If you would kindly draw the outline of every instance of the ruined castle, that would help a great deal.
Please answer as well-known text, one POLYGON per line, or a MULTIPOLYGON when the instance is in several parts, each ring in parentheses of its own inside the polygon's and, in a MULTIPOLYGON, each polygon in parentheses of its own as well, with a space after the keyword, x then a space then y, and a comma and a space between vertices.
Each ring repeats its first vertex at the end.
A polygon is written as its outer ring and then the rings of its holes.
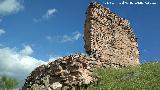
POLYGON ((50 62, 46 65, 42 65, 38 67, 33 71, 31 73, 27 78, 22 90, 71 90, 74 86, 75 90, 80 90, 80 86, 85 86, 93 84, 98 81, 98 77, 94 75, 93 74, 93 69, 98 68, 106 68, 110 67, 115 68, 122 68, 122 67, 138 65, 139 63, 139 53, 137 41, 131 27, 130 26, 128 20, 124 19, 112 12, 107 8, 99 4, 94 2, 89 4, 86 14, 86 18, 84 28, 84 40, 85 44, 84 46, 87 54, 83 54, 79 53, 73 55, 67 56, 65 56, 54 61, 50 62))

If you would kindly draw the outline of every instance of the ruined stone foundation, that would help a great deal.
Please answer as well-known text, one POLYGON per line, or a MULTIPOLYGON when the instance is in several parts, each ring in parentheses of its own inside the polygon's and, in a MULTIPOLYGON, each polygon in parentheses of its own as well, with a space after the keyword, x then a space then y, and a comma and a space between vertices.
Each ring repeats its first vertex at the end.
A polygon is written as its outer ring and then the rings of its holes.
POLYGON ((27 78, 23 87, 22 86, 22 90, 69 90, 73 89, 78 90, 82 87, 86 88, 91 85, 97 85, 101 78, 93 74, 93 70, 97 68, 105 68, 109 67, 116 68, 122 68, 122 67, 138 65, 139 63, 139 53, 137 41, 131 27, 130 26, 128 20, 124 19, 112 12, 107 8, 97 3, 91 3, 88 8, 87 11, 84 32, 84 38, 85 44, 84 46, 87 54, 82 54, 80 53, 64 57, 48 63, 47 65, 42 65, 38 67, 34 70, 31 73, 27 78))

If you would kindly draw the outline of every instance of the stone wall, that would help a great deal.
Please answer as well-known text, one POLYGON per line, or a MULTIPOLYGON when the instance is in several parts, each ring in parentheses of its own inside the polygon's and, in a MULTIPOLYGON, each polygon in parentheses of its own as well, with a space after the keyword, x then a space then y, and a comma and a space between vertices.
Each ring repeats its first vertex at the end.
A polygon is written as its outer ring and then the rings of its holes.
POLYGON ((135 65, 139 64, 139 53, 137 41, 128 21, 129 20, 124 19, 112 12, 107 8, 97 3, 91 3, 88 8, 86 17, 84 35, 85 46, 86 51, 89 55, 94 54, 94 55, 96 59, 100 59, 104 66, 107 65, 120 65, 122 66, 135 65))

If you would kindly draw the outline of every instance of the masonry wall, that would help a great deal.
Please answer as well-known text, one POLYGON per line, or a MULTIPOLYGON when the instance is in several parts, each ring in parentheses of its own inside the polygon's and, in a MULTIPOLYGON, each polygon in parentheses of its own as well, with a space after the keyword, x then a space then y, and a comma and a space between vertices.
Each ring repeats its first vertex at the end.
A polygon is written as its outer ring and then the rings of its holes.
POLYGON ((123 66, 134 65, 139 64, 139 53, 137 41, 128 21, 129 20, 124 19, 112 12, 108 9, 97 3, 91 3, 88 8, 86 17, 84 35, 85 46, 86 52, 90 55, 94 55, 94 56, 97 60, 101 60, 101 61, 103 64, 103 66, 121 65, 123 66))

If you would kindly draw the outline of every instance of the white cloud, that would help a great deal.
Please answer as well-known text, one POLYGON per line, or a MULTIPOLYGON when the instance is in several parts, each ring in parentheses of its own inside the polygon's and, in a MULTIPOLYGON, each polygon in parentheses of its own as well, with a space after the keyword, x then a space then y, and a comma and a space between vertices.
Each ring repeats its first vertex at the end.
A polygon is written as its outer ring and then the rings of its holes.
POLYGON ((18 51, 14 48, 4 47, 0 47, 0 75, 7 75, 18 79, 19 80, 24 80, 33 69, 34 71, 34 68, 38 66, 43 64, 47 64, 48 63, 42 60, 37 59, 31 56, 30 56, 33 52, 32 48, 29 46, 25 46, 23 50, 18 51))
POLYGON ((71 39, 76 40, 77 40, 82 36, 80 32, 74 32, 73 34, 73 38, 71 39))
POLYGON ((25 46, 25 48, 19 52, 23 55, 31 55, 33 52, 32 48, 29 46, 25 46))
POLYGON ((46 36, 46 38, 48 41, 55 42, 63 42, 61 43, 68 42, 73 42, 79 39, 82 35, 81 33, 76 31, 77 32, 74 32, 69 35, 58 36, 54 37, 55 36, 51 37, 53 36, 46 36))
POLYGON ((53 9, 48 9, 45 14, 40 17, 42 18, 37 18, 39 19, 35 18, 32 20, 35 22, 39 22, 43 20, 47 20, 53 17, 54 15, 57 11, 54 7, 53 9))
POLYGON ((58 11, 54 8, 52 9, 47 10, 46 14, 43 15, 42 18, 47 19, 52 18, 50 17, 54 16, 54 14, 58 11))
POLYGON ((0 37, 1 35, 6 33, 4 29, 0 29, 0 37))
POLYGON ((70 35, 63 35, 62 40, 60 41, 65 42, 72 42, 77 40, 81 37, 81 33, 79 32, 74 32, 70 35))
POLYGON ((24 8, 23 7, 23 6, 21 2, 23 0, 0 0, 0 15, 4 15, 2 16, 6 15, 18 12, 19 11, 24 8))

